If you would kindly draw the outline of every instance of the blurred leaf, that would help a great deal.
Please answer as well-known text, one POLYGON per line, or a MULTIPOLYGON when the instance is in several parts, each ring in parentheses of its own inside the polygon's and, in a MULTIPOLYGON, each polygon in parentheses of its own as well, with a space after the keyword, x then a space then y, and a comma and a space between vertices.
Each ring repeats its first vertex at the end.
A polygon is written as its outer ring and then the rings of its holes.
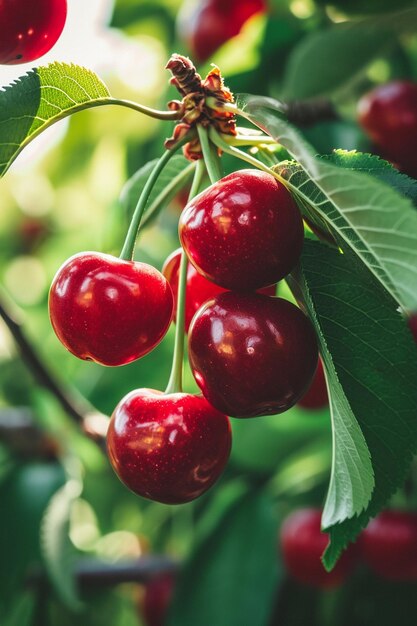
POLYGON ((389 12, 417 4, 415 0, 396 0, 394 5, 393 0, 315 0, 316 4, 324 6, 324 5, 328 5, 336 7, 348 14, 365 14, 389 12))
POLYGON ((14 468, 0 485, 0 498, 3 514, 0 519, 0 615, 16 602, 16 597, 21 593, 28 568, 40 561, 39 532, 41 519, 45 509, 51 497, 63 483, 65 479, 63 468, 55 462, 44 463, 32 462, 14 468))
POLYGON ((357 446, 357 430, 359 424, 371 455, 376 485, 369 506, 358 516, 330 527, 331 542, 324 556, 326 566, 332 567, 344 547, 357 536, 371 516, 375 516, 404 481, 413 456, 417 450, 416 409, 417 351, 406 322, 398 312, 396 303, 352 253, 344 254, 317 242, 306 241, 302 258, 302 276, 294 287, 300 291, 317 330, 324 363, 329 380, 335 445, 335 456, 330 485, 323 517, 323 526, 327 527, 352 515, 352 500, 356 500, 362 483, 367 477, 361 474, 366 453, 357 446), (343 455, 343 462, 337 459, 338 447, 343 455), (358 422, 354 424, 347 418, 353 414, 358 422), (342 406, 337 417, 338 404, 342 406))
POLYGON ((62 63, 53 63, 47 66, 33 69, 8 86, 0 90, 0 176, 5 173, 17 156, 30 141, 52 124, 75 112, 91 107, 110 103, 111 99, 106 86, 93 72, 79 66, 62 63))
POLYGON ((278 523, 273 510, 273 502, 259 489, 255 492, 245 494, 230 507, 213 530, 191 555, 183 570, 175 595, 171 613, 168 619, 168 626, 241 626, 246 623, 252 626, 267 626, 278 583, 278 558, 276 553, 277 531, 278 523))
MULTIPOLYGON (((163 170, 156 183, 151 193, 141 221, 141 227, 143 227, 151 222, 159 213, 175 196, 178 192, 190 183, 195 165, 180 155, 174 155, 163 170)), ((127 181, 122 190, 120 197, 120 202, 127 214, 130 221, 141 193, 148 179, 158 160, 156 159, 147 163, 141 168, 127 181)))
POLYGON ((237 105, 249 119, 267 132, 286 147, 291 156, 300 163, 308 176, 289 176, 288 180, 300 205, 306 209, 309 217, 311 208, 337 235, 339 245, 346 251, 350 248, 377 278, 403 308, 413 310, 417 308, 417 214, 411 202, 388 185, 365 173, 338 167, 316 157, 311 147, 288 122, 282 119, 281 104, 273 99, 255 96, 241 96, 237 105))
POLYGON ((71 479, 54 495, 44 515, 41 526, 41 546, 45 567, 51 582, 63 603, 75 612, 83 607, 79 598, 73 571, 76 551, 69 538, 70 518, 71 508, 74 501, 80 494, 81 486, 75 479, 71 479))
POLYGON ((17 597, 10 612, 5 617, 3 614, 1 624, 3 626, 27 626, 32 625, 32 615, 34 610, 35 600, 32 592, 24 592, 17 597))

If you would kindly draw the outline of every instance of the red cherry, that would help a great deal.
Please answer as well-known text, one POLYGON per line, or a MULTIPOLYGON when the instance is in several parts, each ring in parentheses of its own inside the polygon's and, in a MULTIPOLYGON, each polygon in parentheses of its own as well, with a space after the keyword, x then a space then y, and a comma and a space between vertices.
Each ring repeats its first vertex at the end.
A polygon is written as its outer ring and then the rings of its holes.
POLYGON ((328 406, 328 398, 326 382, 322 361, 319 359, 315 374, 311 384, 307 391, 298 402, 298 405, 306 409, 319 409, 328 406))
MULTIPOLYGON (((187 270, 187 282, 185 312, 185 329, 187 333, 194 314, 208 300, 221 293, 224 293, 226 290, 203 277, 189 262, 187 270)), ((173 252, 166 260, 162 269, 163 274, 170 284, 174 297, 174 320, 176 319, 175 312, 177 304, 179 273, 182 249, 180 248, 173 252)), ((266 295, 274 296, 276 291, 276 285, 271 285, 258 291, 266 295)))
POLYGON ((250 417, 284 412, 295 404, 307 388, 317 367, 318 352, 315 334, 309 319, 295 306, 286 300, 254 294, 245 295, 228 292, 215 297, 204 305, 194 318, 189 330, 189 355, 191 367, 197 383, 208 401, 219 410, 233 417, 250 417))
POLYGON ((238 291, 250 291, 276 283, 293 269, 299 260, 303 243, 303 225, 300 213, 287 189, 270 174, 254 170, 241 170, 228 175, 198 195, 185 207, 179 222, 180 239, 190 261, 202 275, 222 287, 238 291))
POLYGON ((356 546, 352 545, 345 551, 331 572, 326 571, 321 561, 321 557, 329 541, 329 536, 321 531, 321 511, 314 509, 300 509, 289 515, 281 526, 280 541, 284 563, 289 574, 298 582, 323 589, 335 587, 341 584, 353 568, 357 555, 356 546))
POLYGON ((200 62, 207 60, 219 47, 238 34, 247 20, 255 14, 266 10, 265 1, 261 0, 209 0, 200 0, 195 6, 193 11, 184 15, 184 18, 179 20, 178 30, 181 39, 186 42, 194 58, 200 62))
POLYGON ((364 560, 374 572, 387 579, 400 581, 417 580, 417 514, 409 512, 392 510, 383 512, 370 522, 368 526, 363 532, 361 538, 361 548, 364 560))
POLYGON ((417 345, 417 313, 413 313, 408 319, 408 324, 414 339, 417 345))
POLYGON ((372 139, 381 149, 385 158, 395 162, 405 172, 413 176, 417 176, 417 155, 416 151, 417 135, 417 83, 406 81, 394 81, 377 87, 362 97, 358 105, 359 122, 368 133, 372 139))
POLYGON ((82 359, 95 361, 103 365, 113 366, 126 364, 149 353, 163 338, 171 322, 173 311, 173 295, 168 283, 159 271, 147 264, 123 260, 112 256, 95 252, 83 252, 68 259, 58 271, 51 286, 49 298, 49 308, 52 325, 59 339, 70 352, 82 359))
POLYGON ((167 614, 172 597, 175 581, 174 575, 170 573, 165 573, 154 577, 147 583, 143 600, 143 616, 146 626, 165 626, 167 614))
POLYGON ((221 474, 228 459, 231 446, 231 432, 229 418, 215 409, 202 397, 181 393, 168 394, 148 389, 137 389, 123 398, 114 411, 109 427, 107 438, 108 453, 114 470, 124 484, 138 495, 167 504, 179 504, 193 500, 209 489, 221 474))
POLYGON ((67 0, 39 0, 32 2, 25 0, 1 0, 0 5, 0 64, 13 64, 26 63, 37 59, 47 53, 57 41, 64 27, 67 11, 67 0))

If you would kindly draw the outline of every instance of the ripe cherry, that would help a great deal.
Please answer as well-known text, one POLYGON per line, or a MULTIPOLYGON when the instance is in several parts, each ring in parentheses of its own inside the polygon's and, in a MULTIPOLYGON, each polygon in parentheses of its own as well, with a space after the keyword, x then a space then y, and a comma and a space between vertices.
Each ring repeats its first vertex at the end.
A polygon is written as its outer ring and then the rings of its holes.
POLYGON ((229 292, 219 295, 205 304, 195 316, 189 330, 189 358, 194 377, 207 400, 220 411, 235 417, 249 417, 279 413, 287 410, 299 400, 311 381, 317 366, 318 353, 316 337, 310 321, 296 306, 285 300, 256 294, 240 294, 229 292))
POLYGON ((82 359, 95 361, 103 365, 113 366, 126 364, 149 353, 163 338, 171 322, 173 311, 173 296, 169 284, 159 271, 147 264, 123 260, 112 256, 95 252, 84 252, 71 257, 58 271, 51 286, 49 298, 49 308, 52 325, 59 339, 70 352, 82 359))
POLYGON ((0 5, 0 64, 13 64, 26 63, 37 59, 49 51, 59 38, 65 23, 67 11, 67 0, 39 0, 35 2, 29 2, 25 0, 1 0, 0 5))
POLYGON ((120 401, 113 414, 107 436, 109 458, 116 473, 124 484, 134 492, 146 498, 169 504, 185 503, 196 498, 209 489, 222 472, 229 456, 231 445, 231 432, 229 419, 211 406, 204 398, 183 393, 164 394, 158 391, 147 389, 134 390, 120 401))
POLYGON ((228 175, 198 195, 185 207, 179 222, 180 239, 189 259, 196 269, 208 279, 225 288, 240 291, 250 291, 276 283, 293 269, 299 260, 303 243, 303 225, 300 213, 287 189, 270 174, 254 170, 241 170, 228 175))
POLYGON ((313 410, 322 408, 328 405, 328 396, 324 371, 322 360, 319 357, 317 368, 312 381, 307 391, 298 402, 298 405, 304 408, 313 410))
POLYGON ((384 511, 371 521, 368 526, 363 532, 361 538, 361 548, 364 560, 374 572, 387 579, 400 581, 417 580, 417 514, 404 511, 384 511))
MULTIPOLYGON (((191 322, 194 315, 201 306, 208 300, 221 293, 227 291, 205 278, 189 263, 187 270, 187 283, 185 309, 185 330, 188 331, 191 322)), ((163 274, 170 284, 174 297, 174 321, 177 301, 178 289, 179 273, 182 249, 180 248, 175 251, 167 258, 162 269, 163 274)), ((276 285, 272 285, 258 291, 266 295, 274 296, 276 291, 276 285)))
POLYGON ((146 626, 165 626, 167 614, 172 597, 175 581, 173 573, 158 574, 148 582, 145 589, 142 612, 146 626))
POLYGON ((405 172, 417 178, 417 156, 415 147, 417 142, 417 84, 409 81, 394 81, 377 87, 362 97, 358 105, 359 122, 381 150, 385 158, 394 162, 405 172))
POLYGON ((191 13, 181 12, 178 27, 180 38, 187 43, 193 57, 199 62, 207 60, 219 47, 238 34, 247 20, 255 14, 266 10, 265 1, 261 0, 216 0, 201 0, 196 3, 191 13))
POLYGON ((413 313, 409 318, 408 320, 408 324, 414 339, 417 345, 417 313, 413 313))
POLYGON ((329 541, 329 536, 321 531, 321 511, 316 509, 301 509, 295 511, 287 517, 281 527, 280 542, 283 558, 287 571, 294 579, 303 584, 324 589, 335 587, 341 584, 353 568, 356 560, 357 550, 355 545, 351 545, 343 554, 331 572, 326 571, 321 561, 322 556, 329 541))

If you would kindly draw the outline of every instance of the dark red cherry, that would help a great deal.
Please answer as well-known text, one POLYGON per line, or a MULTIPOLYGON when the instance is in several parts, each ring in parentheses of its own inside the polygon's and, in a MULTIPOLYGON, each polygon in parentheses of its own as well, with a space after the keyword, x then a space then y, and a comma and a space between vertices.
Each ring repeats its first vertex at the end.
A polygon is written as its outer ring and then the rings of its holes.
POLYGON ((351 545, 343 554, 331 572, 327 572, 322 564, 321 559, 329 541, 329 536, 321 531, 321 511, 316 509, 299 509, 288 516, 282 525, 280 536, 280 545, 285 566, 289 574, 298 582, 323 589, 335 587, 341 584, 352 570, 357 559, 357 550, 355 545, 351 545))
POLYGON ((110 461, 116 473, 124 484, 135 493, 149 499, 169 504, 178 504, 193 500, 209 489, 218 478, 224 468, 229 456, 231 445, 231 432, 229 419, 211 406, 204 398, 184 393, 165 394, 149 389, 137 389, 123 398, 114 411, 107 435, 107 444, 110 461))
POLYGON ((408 319, 408 324, 414 339, 417 345, 417 313, 413 313, 408 319))
POLYGON ((68 259, 58 271, 51 286, 49 298, 49 307, 51 323, 59 339, 68 350, 79 358, 110 366, 124 365, 147 354, 161 341, 171 322, 173 311, 173 296, 169 284, 159 271, 147 264, 123 260, 112 256, 95 252, 83 252, 68 259))
MULTIPOLYGON (((208 300, 221 293, 224 293, 226 290, 205 278, 189 263, 187 270, 187 282, 185 312, 185 330, 188 331, 191 322, 194 315, 201 306, 208 300)), ((175 251, 167 258, 162 269, 163 274, 170 284, 174 297, 174 321, 177 302, 179 273, 182 249, 180 248, 175 251)), ((276 285, 271 285, 258 291, 266 295, 274 296, 276 292, 276 285)))
POLYGON ((303 225, 300 213, 287 189, 270 174, 254 170, 241 170, 228 175, 194 198, 185 208, 180 218, 179 227, 180 239, 189 259, 196 269, 208 279, 225 288, 238 291, 251 291, 276 283, 293 269, 299 260, 303 243, 303 225))
POLYGON ((384 578, 398 581, 417 580, 417 513, 391 510, 380 513, 376 518, 372 520, 362 534, 361 539, 361 547, 363 559, 374 572, 384 578))
POLYGON ((142 613, 146 626, 165 626, 169 606, 172 598, 175 581, 173 573, 160 574, 151 579, 146 585, 143 601, 143 606, 142 613))
POLYGON ((393 81, 379 86, 362 97, 358 105, 359 122, 380 149, 384 157, 394 162, 405 172, 417 178, 417 154, 416 150, 417 138, 417 84, 409 81, 393 81))
POLYGON ((189 358, 194 377, 207 400, 220 411, 235 417, 249 417, 279 413, 287 410, 297 402, 310 384, 317 366, 318 353, 316 337, 311 323, 301 310, 286 300, 254 294, 240 294, 228 292, 215 297, 203 306, 193 319, 189 332, 189 358))
POLYGON ((199 62, 207 60, 219 47, 238 34, 247 20, 255 14, 266 10, 265 0, 199 0, 191 12, 181 12, 178 28, 180 38, 187 43, 193 57, 199 62))
POLYGON ((325 376, 322 362, 319 357, 317 368, 312 381, 307 391, 298 402, 298 405, 306 409, 319 409, 328 406, 328 396, 325 376))
POLYGON ((37 59, 47 53, 57 41, 64 27, 67 11, 67 0, 39 0, 35 2, 26 0, 0 0, 0 64, 13 64, 26 63, 37 59))

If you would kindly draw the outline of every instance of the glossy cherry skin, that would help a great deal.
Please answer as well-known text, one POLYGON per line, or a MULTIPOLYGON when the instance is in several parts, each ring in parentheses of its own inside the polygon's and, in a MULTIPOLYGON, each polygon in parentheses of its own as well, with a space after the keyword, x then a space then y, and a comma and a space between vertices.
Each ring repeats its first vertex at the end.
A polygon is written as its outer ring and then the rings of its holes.
POLYGON ((328 406, 328 396, 326 382, 322 360, 319 357, 317 368, 312 381, 307 391, 298 402, 298 405, 306 409, 312 410, 324 408, 324 407, 328 406))
MULTIPOLYGON (((194 314, 207 301, 217 295, 226 291, 226 290, 205 278, 188 262, 187 275, 186 302, 185 303, 185 329, 187 333, 194 314)), ((174 297, 174 321, 177 302, 179 274, 182 249, 180 248, 175 251, 167 258, 162 269, 163 274, 170 284, 174 297)), ((258 291, 266 295, 274 296, 276 292, 276 285, 271 285, 258 291)))
POLYGON ((134 492, 146 498, 168 504, 179 504, 193 500, 209 489, 221 474, 229 457, 231 446, 231 432, 229 419, 211 406, 204 398, 184 393, 167 394, 149 389, 134 390, 120 401, 112 416, 107 436, 108 453, 113 468, 123 483, 134 492))
POLYGON ((287 410, 297 402, 310 384, 317 366, 318 353, 316 337, 310 321, 298 308, 286 300, 255 294, 240 294, 228 292, 213 298, 201 308, 193 319, 189 332, 189 358, 194 377, 207 400, 219 410, 233 417, 250 417, 280 413, 287 410))
POLYGON ((357 549, 355 545, 351 545, 342 555, 336 565, 330 573, 326 571, 321 561, 322 556, 329 542, 328 534, 321 532, 321 511, 316 509, 298 509, 288 516, 282 525, 280 535, 280 545, 285 566, 289 574, 297 581, 303 584, 323 589, 328 589, 340 585, 352 570, 357 560, 357 549))
POLYGON ((375 573, 386 579, 401 581, 417 580, 417 514, 411 512, 390 510, 392 511, 384 511, 371 521, 366 529, 361 534, 361 549, 363 559, 375 573))
POLYGON ((363 96, 358 105, 359 122, 382 152, 383 157, 396 163, 400 169, 412 176, 417 177, 417 155, 416 151, 417 137, 417 84, 409 81, 394 81, 380 86, 363 96))
POLYGON ((185 208, 179 220, 179 233, 182 245, 190 261, 203 276, 224 288, 239 291, 252 291, 276 283, 294 268, 300 258, 304 233, 302 219, 298 209, 287 189, 270 174, 254 170, 241 170, 228 175, 197 196, 185 208))
POLYGON ((26 0, 0 0, 0 64, 13 64, 26 63, 37 59, 49 51, 59 38, 65 23, 67 12, 67 0, 39 0, 35 2, 26 0))
POLYGON ((184 18, 179 20, 178 30, 181 39, 186 42, 194 59, 199 62, 207 60, 219 47, 238 34, 247 20, 255 14, 266 10, 265 0, 200 0, 196 3, 193 11, 184 15, 184 18))
POLYGON ((172 598, 175 581, 173 573, 158 574, 148 582, 145 589, 142 612, 146 626, 165 626, 169 607, 172 598))
POLYGON ((124 365, 147 354, 161 341, 171 322, 173 311, 173 295, 169 284, 159 271, 147 264, 123 260, 112 256, 95 252, 85 252, 73 256, 62 265, 52 282, 49 298, 49 308, 51 323, 59 339, 68 350, 81 359, 92 360, 103 365, 112 366, 124 365))

